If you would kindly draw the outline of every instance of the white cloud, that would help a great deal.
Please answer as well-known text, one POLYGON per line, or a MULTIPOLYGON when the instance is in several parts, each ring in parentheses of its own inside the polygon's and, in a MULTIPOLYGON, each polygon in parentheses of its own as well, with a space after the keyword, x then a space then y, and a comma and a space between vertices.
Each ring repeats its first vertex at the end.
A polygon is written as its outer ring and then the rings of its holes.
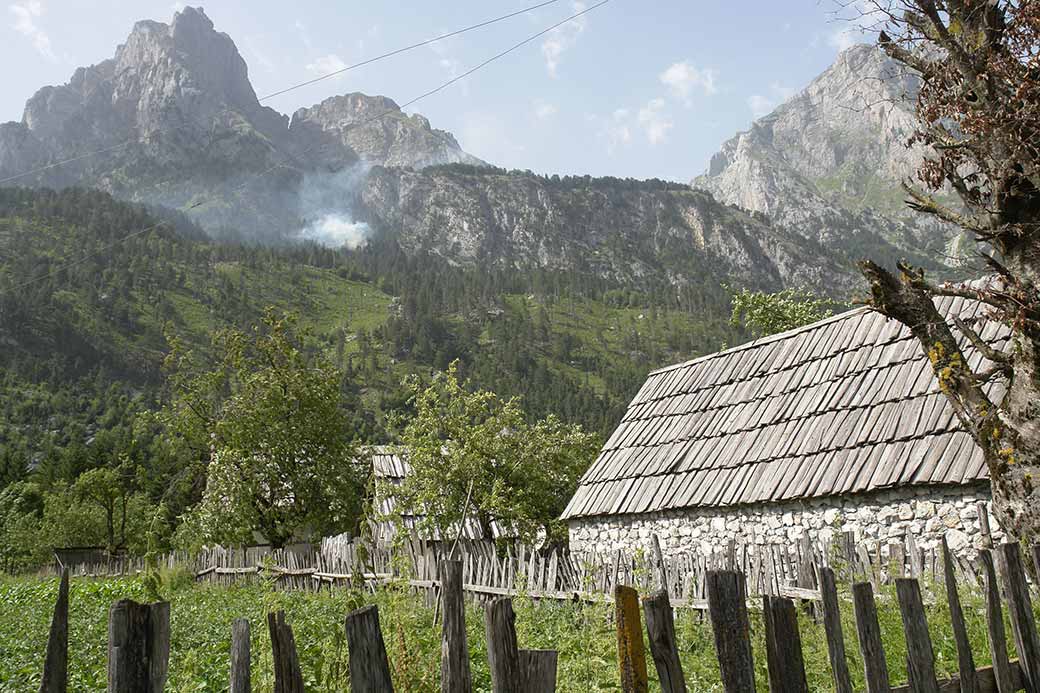
POLYGON ((688 107, 692 102, 692 94, 698 90, 707 95, 713 95, 718 91, 715 83, 716 72, 710 68, 700 69, 693 65, 688 60, 671 64, 659 77, 660 82, 668 87, 672 95, 688 107))
POLYGON ((613 155, 619 147, 631 145, 632 138, 631 112, 624 108, 618 108, 608 117, 604 117, 593 115, 588 116, 588 121, 597 128, 597 137, 605 141, 608 155, 613 155))
POLYGON ((305 47, 309 51, 313 50, 313 44, 307 26, 302 21, 298 20, 294 24, 294 29, 299 36, 305 47))
POLYGON ((768 94, 754 94, 747 98, 747 102, 754 118, 759 118, 771 112, 781 104, 789 99, 796 93, 795 89, 776 83, 771 83, 768 94))
POLYGON ((558 108, 553 104, 537 98, 534 102, 534 114, 538 120, 548 120, 557 114, 558 108))
MULTIPOLYGON (((547 35, 542 44, 541 49, 548 73, 552 77, 556 78, 559 65, 564 53, 574 45, 587 27, 586 15, 582 15, 556 28, 547 35)), ((574 12, 580 12, 586 9, 586 4, 581 0, 575 0, 572 4, 574 12)))
POLYGON ((318 76, 323 76, 343 70, 348 67, 347 63, 336 54, 330 54, 317 58, 313 62, 306 65, 306 69, 310 72, 318 76))
POLYGON ((38 53, 51 62, 57 62, 57 57, 53 50, 49 37, 36 22, 44 14, 44 8, 41 0, 24 0, 9 6, 9 10, 14 16, 13 28, 31 40, 38 53))
POLYGON ((827 36, 827 43, 840 52, 856 44, 867 41, 870 33, 875 32, 884 21, 884 17, 873 0, 854 0, 840 9, 835 15, 835 20, 839 26, 827 36))
POLYGON ((674 124, 669 115, 664 111, 665 103, 664 98, 654 98, 640 109, 637 115, 637 121, 651 145, 655 145, 665 142, 674 124))
POLYGON ((667 141, 669 133, 675 125, 672 118, 666 111, 666 101, 659 97, 651 100, 634 112, 627 108, 618 108, 608 117, 588 116, 588 121, 596 127, 598 137, 605 141, 608 155, 613 155, 619 148, 632 146, 637 134, 642 133, 652 147, 667 141))

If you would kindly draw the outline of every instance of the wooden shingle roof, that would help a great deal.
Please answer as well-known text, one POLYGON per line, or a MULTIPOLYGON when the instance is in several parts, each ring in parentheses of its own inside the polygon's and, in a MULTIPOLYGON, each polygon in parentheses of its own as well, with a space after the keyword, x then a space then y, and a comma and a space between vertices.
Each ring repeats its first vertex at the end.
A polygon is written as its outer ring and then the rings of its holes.
MULTIPOLYGON (((918 342, 902 324, 862 307, 801 328, 652 372, 630 405, 625 416, 583 478, 562 517, 645 513, 672 509, 727 506, 865 492, 904 485, 972 483, 987 477, 982 454, 959 425, 918 342)), ((959 298, 940 298, 936 305, 943 314, 971 318, 983 310, 979 304, 959 298)), ((998 348, 1004 348, 1008 333, 1001 325, 983 322, 981 336, 998 348)), ((983 361, 981 353, 965 344, 965 354, 973 368, 983 361)))

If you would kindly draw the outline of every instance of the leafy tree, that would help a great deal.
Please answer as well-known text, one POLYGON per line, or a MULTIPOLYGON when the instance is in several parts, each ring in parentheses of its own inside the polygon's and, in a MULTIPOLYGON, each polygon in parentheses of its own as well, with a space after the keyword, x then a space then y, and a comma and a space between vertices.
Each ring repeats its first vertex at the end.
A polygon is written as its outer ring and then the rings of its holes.
POLYGON ((415 413, 404 428, 402 436, 411 470, 401 486, 393 490, 400 510, 423 516, 427 530, 435 530, 443 537, 455 537, 465 516, 473 518, 484 538, 493 538, 493 525, 531 540, 542 529, 553 540, 566 539, 566 530, 557 519, 599 447, 597 436, 583 431, 580 426, 565 424, 552 415, 533 423, 528 423, 516 397, 505 401, 487 390, 470 391, 458 376, 456 362, 444 372, 436 374, 427 387, 414 378, 409 382, 415 413))
POLYGON ((128 510, 135 486, 135 473, 131 466, 125 461, 115 467, 99 467, 86 471, 77 478, 71 489, 74 498, 98 508, 104 513, 106 548, 110 554, 125 548, 127 541, 127 528, 128 510))
POLYGON ((871 303, 877 310, 907 326, 930 359, 941 386, 960 423, 982 449, 991 476, 995 511, 1003 529, 1022 539, 1040 538, 1040 224, 1040 3, 1014 0, 872 0, 872 13, 883 26, 878 43, 889 56, 920 76, 921 84, 916 106, 917 128, 909 143, 923 146, 928 154, 914 181, 905 182, 909 207, 960 227, 974 237, 979 252, 995 275, 989 283, 969 286, 931 283, 922 270, 901 262, 895 273, 867 260, 860 265, 870 284, 871 303), (993 351, 980 337, 977 324, 943 317, 932 302, 936 296, 960 296, 981 302, 987 308, 985 319, 1004 323, 1011 331, 1010 346, 1004 351, 993 351), (962 334, 989 362, 978 368, 961 347, 954 332, 962 334), (958 203, 948 204, 939 193, 951 191, 958 203))
POLYGON ((213 370, 193 371, 190 357, 182 352, 171 355, 176 391, 163 417, 171 430, 205 466, 205 492, 191 519, 202 541, 249 542, 257 531, 276 548, 284 545, 300 532, 334 533, 353 529, 359 515, 364 475, 355 463, 355 444, 348 432, 348 415, 341 407, 341 373, 324 358, 304 351, 291 316, 278 317, 269 308, 261 325, 250 334, 234 330, 222 331, 215 341, 219 364, 213 370))
POLYGON ((731 322, 735 326, 742 325, 756 337, 762 337, 797 328, 817 321, 830 315, 833 302, 826 299, 819 299, 806 292, 793 289, 789 289, 775 293, 759 292, 744 289, 733 296, 731 322))

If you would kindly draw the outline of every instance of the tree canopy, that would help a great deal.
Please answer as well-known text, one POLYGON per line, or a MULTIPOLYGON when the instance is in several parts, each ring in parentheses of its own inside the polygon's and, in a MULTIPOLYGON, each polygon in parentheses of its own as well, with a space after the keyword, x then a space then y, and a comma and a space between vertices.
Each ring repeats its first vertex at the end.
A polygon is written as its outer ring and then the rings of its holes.
POLYGON ((421 516, 426 528, 448 539, 455 539, 466 517, 476 524, 483 538, 493 538, 495 526, 507 534, 533 539, 543 531, 552 541, 566 538, 566 528, 557 520, 599 447, 598 437, 551 415, 529 424, 517 399, 503 400, 490 391, 469 389, 459 379, 456 363, 424 385, 415 378, 410 383, 415 412, 403 429, 402 437, 411 471, 400 486, 392 490, 399 510, 421 516))
MULTIPOLYGON (((360 516, 365 474, 358 464, 355 443, 349 433, 348 416, 341 406, 341 373, 324 358, 304 350, 292 316, 277 316, 270 310, 252 334, 230 329, 217 335, 218 364, 214 369, 182 374, 175 378, 175 394, 164 415, 170 429, 199 454, 205 465, 205 491, 200 504, 192 511, 188 525, 203 540, 236 543, 252 541, 256 533, 279 548, 304 531, 328 534, 351 530, 360 516)), ((175 368, 184 369, 189 356, 174 354, 175 368)))

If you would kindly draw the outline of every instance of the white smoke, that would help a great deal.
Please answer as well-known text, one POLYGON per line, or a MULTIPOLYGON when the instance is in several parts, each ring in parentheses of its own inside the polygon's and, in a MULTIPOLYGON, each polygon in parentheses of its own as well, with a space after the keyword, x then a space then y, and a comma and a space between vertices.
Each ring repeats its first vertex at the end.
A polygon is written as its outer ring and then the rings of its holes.
POLYGON ((330 248, 346 248, 351 250, 361 247, 366 243, 370 229, 367 223, 353 221, 348 215, 333 212, 325 215, 304 228, 298 233, 297 238, 302 241, 311 241, 330 248))
POLYGON ((363 162, 334 173, 314 173, 306 176, 301 187, 299 200, 301 216, 304 220, 302 227, 295 235, 296 240, 303 242, 314 242, 327 247, 355 249, 365 245, 371 230, 368 224, 357 220, 352 208, 354 199, 369 169, 363 162))

